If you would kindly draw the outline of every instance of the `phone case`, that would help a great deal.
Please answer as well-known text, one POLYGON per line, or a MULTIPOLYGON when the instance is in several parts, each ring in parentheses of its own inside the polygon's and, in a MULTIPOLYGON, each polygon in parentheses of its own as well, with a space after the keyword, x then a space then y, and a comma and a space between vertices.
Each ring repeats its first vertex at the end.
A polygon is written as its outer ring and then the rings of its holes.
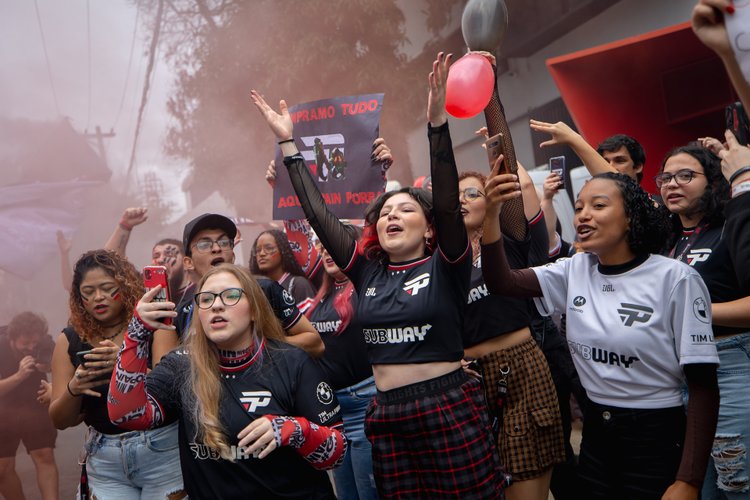
MULTIPOLYGON (((161 284, 162 288, 154 298, 153 301, 158 302, 165 302, 170 300, 170 294, 166 267, 162 266, 145 266, 143 270, 144 286, 147 291, 152 289, 161 284)), ((172 324, 172 317, 162 318, 162 322, 168 325, 172 324)))
MULTIPOLYGON (((490 138, 485 142, 490 168, 491 169, 493 168, 496 161, 499 156, 504 153, 504 145, 503 141, 504 137, 502 133, 500 133, 490 138)), ((506 166, 504 161, 502 171, 499 173, 505 173, 506 166)))

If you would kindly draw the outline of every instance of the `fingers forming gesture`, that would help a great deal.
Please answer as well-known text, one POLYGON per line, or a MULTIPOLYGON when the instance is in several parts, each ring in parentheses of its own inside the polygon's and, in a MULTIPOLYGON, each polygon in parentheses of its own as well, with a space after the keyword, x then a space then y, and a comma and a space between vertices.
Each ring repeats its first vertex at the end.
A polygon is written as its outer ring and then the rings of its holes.
POLYGON ((251 90, 250 96, 251 100, 264 118, 270 129, 276 136, 279 141, 287 140, 293 138, 293 123, 286 103, 283 99, 279 103, 279 112, 274 111, 266 102, 263 96, 255 90, 251 90))

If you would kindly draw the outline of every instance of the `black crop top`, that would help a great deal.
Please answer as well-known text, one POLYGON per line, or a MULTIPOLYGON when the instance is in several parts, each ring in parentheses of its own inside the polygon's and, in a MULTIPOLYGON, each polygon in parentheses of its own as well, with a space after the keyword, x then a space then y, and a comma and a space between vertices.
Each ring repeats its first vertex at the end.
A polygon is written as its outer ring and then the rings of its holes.
POLYGON ((309 222, 336 263, 351 279, 359 295, 358 315, 363 328, 370 362, 374 364, 397 364, 460 360, 464 352, 460 336, 471 269, 469 241, 460 211, 458 192, 458 176, 447 123, 437 128, 428 127, 433 185, 433 211, 438 247, 434 254, 414 261, 394 264, 367 259, 358 252, 355 238, 327 207, 301 155, 285 158, 291 181, 309 222))

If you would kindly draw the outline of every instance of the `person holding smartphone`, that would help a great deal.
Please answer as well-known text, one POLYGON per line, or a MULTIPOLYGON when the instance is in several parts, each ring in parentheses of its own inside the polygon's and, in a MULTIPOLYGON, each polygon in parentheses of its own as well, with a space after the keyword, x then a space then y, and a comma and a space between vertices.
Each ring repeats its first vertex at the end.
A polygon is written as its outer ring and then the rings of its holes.
MULTIPOLYGON (((80 494, 102 499, 115 498, 185 498, 177 448, 177 425, 174 419, 164 421, 159 428, 141 432, 131 432, 112 423, 107 413, 107 400, 109 396, 109 381, 127 325, 133 315, 136 302, 143 292, 142 278, 133 265, 113 251, 96 250, 85 253, 75 264, 70 295, 70 324, 58 338, 52 358, 52 399, 48 413, 58 430, 76 426, 83 421, 88 427, 83 453, 82 488, 80 494)), ((150 356, 150 348, 145 353, 150 356)))
POLYGON ((237 499, 254 498, 335 499, 326 470, 338 466, 346 454, 347 442, 343 434, 336 397, 319 366, 302 350, 287 343, 281 328, 257 281, 245 270, 233 264, 223 263, 207 271, 197 285, 194 301, 196 309, 184 347, 171 352, 149 373, 146 352, 155 329, 175 330, 163 320, 177 316, 172 302, 153 302, 159 287, 144 294, 138 303, 110 382, 109 417, 124 428, 148 431, 174 419, 180 421, 179 448, 185 487, 191 498, 209 499, 237 499))

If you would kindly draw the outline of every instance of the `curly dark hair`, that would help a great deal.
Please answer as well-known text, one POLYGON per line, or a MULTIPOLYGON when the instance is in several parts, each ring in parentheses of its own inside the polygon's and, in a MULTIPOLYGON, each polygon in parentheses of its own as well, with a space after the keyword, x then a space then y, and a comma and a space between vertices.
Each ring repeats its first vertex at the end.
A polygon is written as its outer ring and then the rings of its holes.
POLYGON ((263 275, 263 273, 259 268, 257 262, 256 246, 259 238, 265 234, 268 234, 272 236, 281 255, 281 265, 284 272, 299 276, 305 276, 305 273, 295 256, 292 250, 286 233, 277 229, 273 229, 264 231, 258 235, 252 245, 251 253, 249 261, 249 267, 253 275, 263 275))
MULTIPOLYGON (((701 165, 707 181, 706 189, 698 202, 696 213, 702 214, 702 222, 707 224, 711 227, 718 227, 723 225, 725 219, 724 208, 730 197, 730 186, 722 174, 720 158, 697 142, 692 142, 687 145, 675 148, 666 155, 663 161, 659 173, 663 172, 666 162, 672 157, 682 153, 689 155, 701 165)), ((670 248, 678 241, 682 234, 683 227, 679 215, 671 213, 664 206, 663 210, 667 213, 671 223, 671 231, 669 241, 670 248)))
POLYGON ((69 299, 70 315, 70 322, 82 341, 90 344, 92 340, 104 337, 101 323, 93 317, 85 310, 80 290, 81 283, 88 272, 94 269, 99 268, 103 270, 117 282, 120 287, 120 294, 123 305, 122 320, 132 317, 135 306, 145 291, 140 274, 130 262, 113 251, 105 250, 92 250, 82 255, 78 260, 75 265, 69 299))
POLYGON ((608 172, 596 175, 591 179, 607 179, 615 182, 623 199, 625 214, 629 222, 629 229, 627 237, 628 244, 632 252, 637 255, 643 255, 649 253, 661 253, 665 245, 669 229, 669 223, 665 214, 635 180, 623 174, 608 172))
POLYGON ((464 171, 459 174, 458 180, 459 182, 465 179, 470 178, 475 178, 480 181, 483 186, 486 183, 487 179, 486 175, 476 171, 464 171))
POLYGON ((427 243, 427 250, 429 254, 436 248, 436 230, 433 223, 434 219, 433 211, 432 192, 421 188, 409 187, 404 187, 400 189, 387 192, 382 194, 372 202, 365 210, 365 224, 361 241, 362 243, 362 254, 369 259, 379 260, 384 262, 388 260, 388 256, 382 248, 378 239, 376 225, 381 210, 388 199, 398 194, 404 193, 409 195, 420 205, 429 225, 433 226, 433 236, 427 243))

